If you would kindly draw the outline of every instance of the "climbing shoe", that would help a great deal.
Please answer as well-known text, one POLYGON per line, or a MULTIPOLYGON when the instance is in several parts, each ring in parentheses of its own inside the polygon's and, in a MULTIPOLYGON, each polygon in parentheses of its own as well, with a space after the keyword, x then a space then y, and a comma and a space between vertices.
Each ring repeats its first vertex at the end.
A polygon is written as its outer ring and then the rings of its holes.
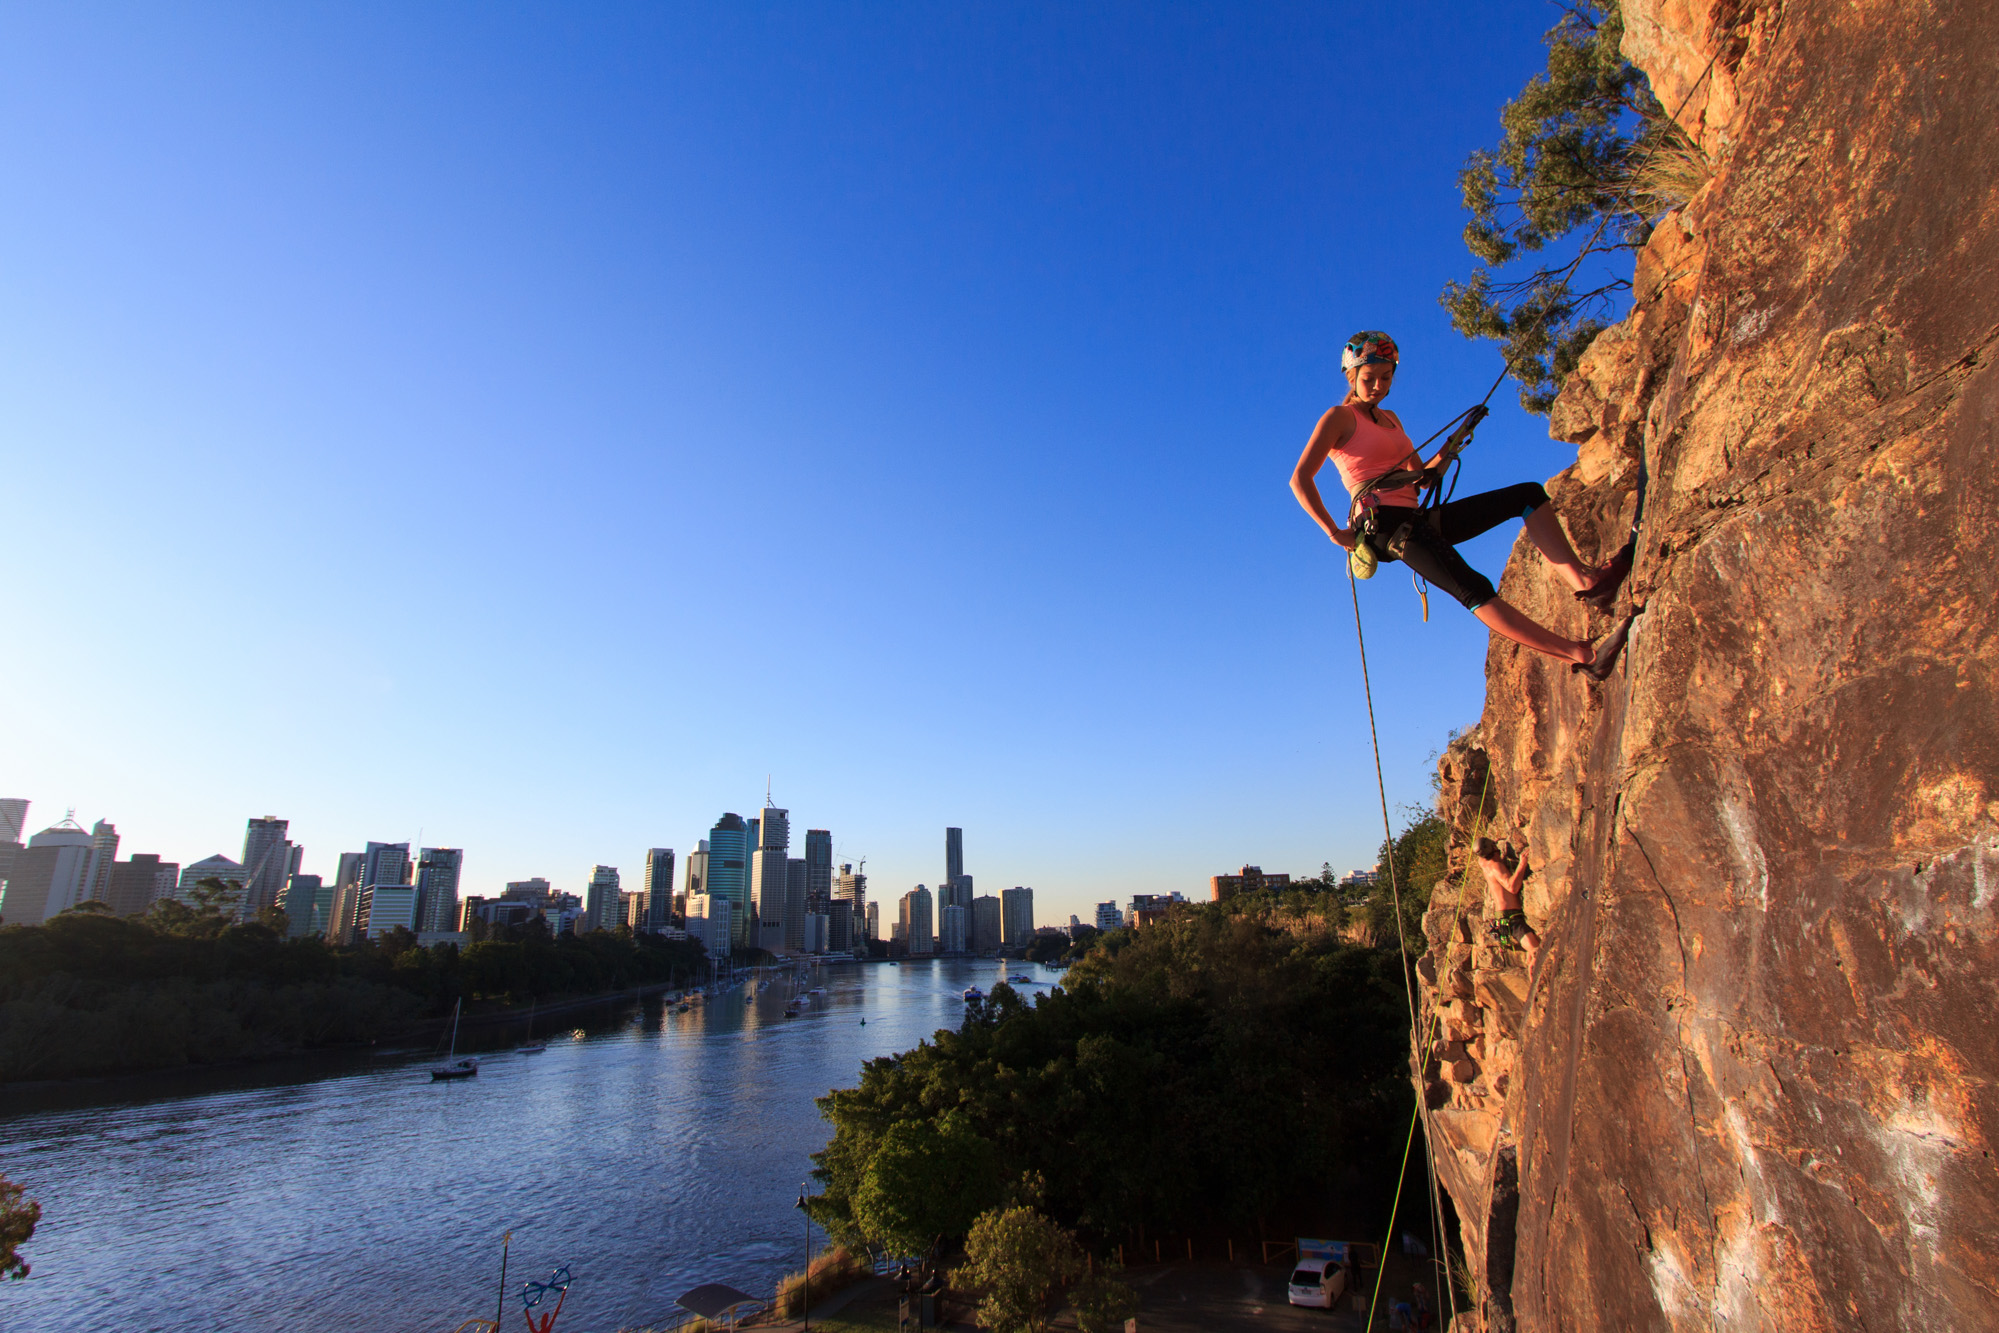
POLYGON ((1576 600, 1597 610, 1608 611, 1613 604, 1617 593, 1630 572, 1635 556, 1635 534, 1625 544, 1602 570, 1592 587, 1573 593, 1576 600))
POLYGON ((1488 935, 1496 941, 1511 944, 1516 942, 1519 934, 1528 931, 1530 927, 1523 910, 1516 908, 1499 911, 1488 926, 1488 935))
POLYGON ((1615 665, 1627 641, 1631 627, 1636 618, 1636 613, 1624 618, 1613 631, 1597 644, 1594 660, 1588 663, 1572 663, 1572 671, 1583 673, 1598 681, 1606 679, 1615 665))

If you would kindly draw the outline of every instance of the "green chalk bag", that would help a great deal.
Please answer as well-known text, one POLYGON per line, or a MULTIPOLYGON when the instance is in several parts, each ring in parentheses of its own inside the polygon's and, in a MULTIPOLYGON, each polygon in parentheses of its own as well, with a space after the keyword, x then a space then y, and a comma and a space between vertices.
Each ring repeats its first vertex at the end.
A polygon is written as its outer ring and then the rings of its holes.
POLYGON ((1377 571, 1379 560, 1369 541, 1373 528, 1373 513, 1371 509, 1364 511, 1355 529, 1356 546, 1347 553, 1349 568, 1352 577, 1362 580, 1370 579, 1377 571))

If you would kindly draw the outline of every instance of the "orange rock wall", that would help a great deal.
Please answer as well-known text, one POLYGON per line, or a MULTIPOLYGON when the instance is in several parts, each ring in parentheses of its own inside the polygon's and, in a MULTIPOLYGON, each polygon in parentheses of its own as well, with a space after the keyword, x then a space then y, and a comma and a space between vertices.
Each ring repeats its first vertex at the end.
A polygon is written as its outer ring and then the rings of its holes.
MULTIPOLYGON (((1637 262, 1632 316, 1599 338, 1551 414, 1551 429, 1580 450, 1550 489, 1585 558, 1615 549, 1642 503, 1639 555, 1627 599, 1643 609, 1622 667, 1601 686, 1495 640, 1481 725, 1443 758, 1443 809, 1464 848, 1481 831, 1526 850, 1526 910, 1547 944, 1531 977, 1518 953, 1485 944, 1483 894, 1440 885, 1428 916, 1423 1001, 1440 1045, 1421 1077, 1433 1154, 1481 1290, 1470 1326, 1491 1330, 1999 1329, 1999 459, 1999 7, 1988 3, 1732 3, 1626 0, 1627 46, 1671 107, 1694 90, 1682 119, 1717 168, 1701 195, 1662 223, 1637 262)), ((1507 568, 1501 594, 1567 633, 1597 632, 1522 541, 1507 568)))

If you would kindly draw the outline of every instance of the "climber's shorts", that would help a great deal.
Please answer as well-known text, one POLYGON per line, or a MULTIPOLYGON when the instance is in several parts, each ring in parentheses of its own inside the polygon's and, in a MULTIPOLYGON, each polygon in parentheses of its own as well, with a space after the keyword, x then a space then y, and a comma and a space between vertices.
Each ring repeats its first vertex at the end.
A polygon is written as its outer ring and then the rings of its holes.
POLYGON ((1492 582, 1469 565, 1454 547, 1516 517, 1523 517, 1550 501, 1543 485, 1524 483, 1471 496, 1426 509, 1382 505, 1374 509, 1374 531, 1369 543, 1381 560, 1400 560, 1421 577, 1474 611, 1497 596, 1492 582))

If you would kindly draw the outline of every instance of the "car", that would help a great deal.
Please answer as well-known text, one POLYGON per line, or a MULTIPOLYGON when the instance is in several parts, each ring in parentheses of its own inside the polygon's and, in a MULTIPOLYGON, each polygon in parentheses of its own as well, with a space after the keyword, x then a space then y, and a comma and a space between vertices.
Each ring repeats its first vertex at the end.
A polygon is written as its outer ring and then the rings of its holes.
POLYGON ((1288 1286, 1288 1300, 1291 1305, 1315 1308, 1331 1309, 1346 1291, 1347 1271, 1344 1265, 1330 1258, 1305 1258, 1300 1260, 1290 1275, 1288 1286))

